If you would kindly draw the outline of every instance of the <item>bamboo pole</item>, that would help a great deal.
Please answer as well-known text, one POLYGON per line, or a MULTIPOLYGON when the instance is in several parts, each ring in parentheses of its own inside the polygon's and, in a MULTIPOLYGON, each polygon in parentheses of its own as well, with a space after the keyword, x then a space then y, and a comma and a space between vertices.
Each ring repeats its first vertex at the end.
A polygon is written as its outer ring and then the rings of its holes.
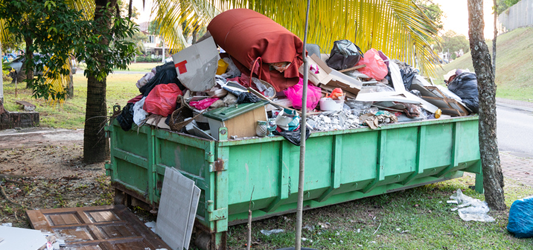
POLYGON ((307 5, 305 27, 303 46, 302 55, 304 64, 303 81, 302 108, 302 116, 300 126, 301 133, 300 144, 300 157, 299 172, 298 193, 297 212, 296 229, 295 250, 301 250, 302 217, 303 213, 303 197, 304 185, 305 163, 305 152, 306 126, 307 101, 308 77, 308 72, 309 68, 306 53, 306 48, 308 29, 309 14, 310 4, 310 0, 307 0, 307 5))

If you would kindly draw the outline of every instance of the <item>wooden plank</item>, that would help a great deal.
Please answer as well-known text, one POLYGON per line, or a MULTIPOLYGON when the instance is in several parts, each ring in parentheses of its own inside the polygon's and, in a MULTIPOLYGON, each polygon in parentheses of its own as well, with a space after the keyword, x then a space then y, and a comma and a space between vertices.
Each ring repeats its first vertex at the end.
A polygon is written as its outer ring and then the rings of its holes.
POLYGON ((116 206, 109 206, 91 207, 32 210, 26 211, 31 224, 34 229, 44 230, 55 233, 58 239, 64 239, 67 248, 85 249, 89 250, 96 249, 104 250, 127 249, 139 249, 143 250, 147 248, 154 249, 165 248, 169 249, 171 248, 149 229, 134 215, 125 207, 125 206, 120 205, 116 206))

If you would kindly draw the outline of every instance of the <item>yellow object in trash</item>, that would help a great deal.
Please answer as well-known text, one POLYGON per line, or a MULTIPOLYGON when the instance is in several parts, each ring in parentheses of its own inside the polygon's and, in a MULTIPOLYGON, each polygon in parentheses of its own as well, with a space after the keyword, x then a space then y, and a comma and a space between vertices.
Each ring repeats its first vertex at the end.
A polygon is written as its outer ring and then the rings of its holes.
POLYGON ((225 73, 228 67, 228 63, 226 63, 223 59, 219 59, 218 62, 218 67, 216 73, 217 75, 221 75, 225 73))
POLYGON ((437 109, 437 110, 434 115, 436 119, 439 119, 440 118, 442 114, 442 110, 441 109, 437 109))

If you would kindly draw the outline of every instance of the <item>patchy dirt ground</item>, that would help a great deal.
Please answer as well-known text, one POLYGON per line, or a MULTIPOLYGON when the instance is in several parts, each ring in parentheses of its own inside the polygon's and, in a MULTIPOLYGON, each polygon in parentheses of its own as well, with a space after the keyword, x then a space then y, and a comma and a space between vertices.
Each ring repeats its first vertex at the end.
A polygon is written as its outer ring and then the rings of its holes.
POLYGON ((67 207, 104 205, 113 203, 113 189, 110 185, 109 177, 105 177, 104 163, 88 165, 82 163, 83 146, 81 140, 53 140, 34 143, 26 143, 28 138, 12 137, 10 141, 11 148, 0 144, 0 197, 0 223, 11 223, 17 227, 31 227, 25 214, 25 210, 67 207))

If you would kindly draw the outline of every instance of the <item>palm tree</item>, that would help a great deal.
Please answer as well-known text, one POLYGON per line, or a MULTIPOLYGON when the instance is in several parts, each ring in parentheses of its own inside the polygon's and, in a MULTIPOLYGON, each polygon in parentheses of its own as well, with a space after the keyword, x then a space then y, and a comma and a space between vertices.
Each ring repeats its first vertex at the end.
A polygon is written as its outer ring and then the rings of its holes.
MULTIPOLYGON (((328 53, 335 40, 346 39, 352 40, 364 51, 373 48, 383 51, 387 56, 419 66, 423 72, 430 74, 435 73, 433 63, 436 58, 427 38, 437 38, 438 26, 422 12, 413 0, 351 0, 339 1, 311 0, 308 42, 320 45, 323 53, 328 53)), ((217 1, 195 0, 154 0, 154 6, 151 12, 156 14, 156 22, 162 27, 160 32, 164 39, 171 42, 171 48, 180 49, 183 39, 176 26, 185 21, 193 31, 196 27, 204 27, 217 14, 222 11, 234 8, 245 8, 252 9, 269 17, 300 37, 303 37, 306 5, 306 1, 293 0, 281 1, 265 0, 247 1, 221 0, 217 1)))

